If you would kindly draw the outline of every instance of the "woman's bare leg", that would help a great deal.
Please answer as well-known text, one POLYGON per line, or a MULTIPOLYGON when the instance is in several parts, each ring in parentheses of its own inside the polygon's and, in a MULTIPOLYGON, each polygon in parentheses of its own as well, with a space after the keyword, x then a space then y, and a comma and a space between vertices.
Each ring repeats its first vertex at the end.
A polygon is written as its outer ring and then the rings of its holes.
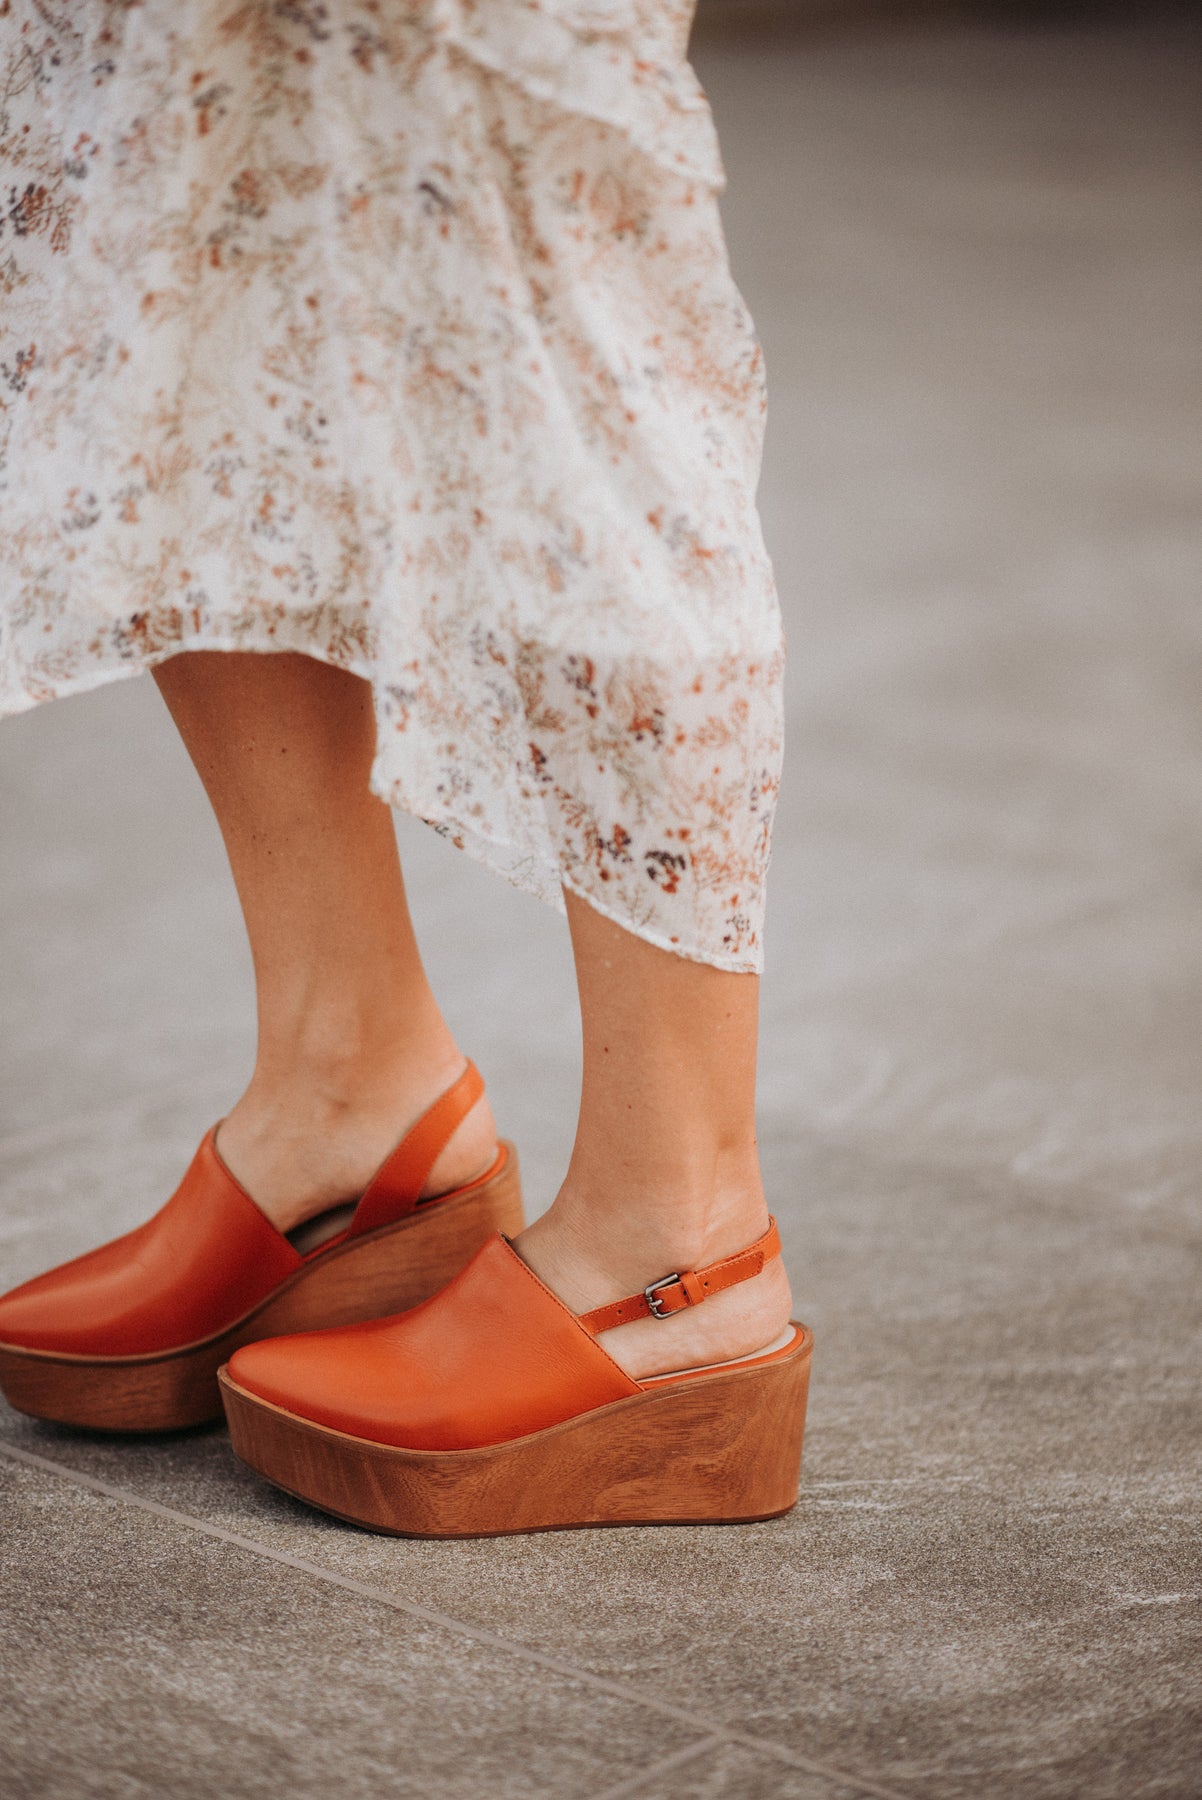
MULTIPOLYGON (((426 981, 408 912, 390 815, 367 787, 376 738, 370 692, 365 683, 302 656, 198 652, 179 656, 157 669, 156 678, 209 794, 222 830, 248 930, 255 969, 260 1042, 251 1083, 220 1129, 221 1154, 282 1230, 358 1191, 409 1122, 456 1077, 463 1061, 426 981)), ((586 1310, 681 1268, 700 1266, 742 1248, 763 1232, 767 1216, 755 1145, 754 1100, 758 981, 693 963, 647 944, 567 894, 583 1022, 584 1077, 578 1130, 568 1173, 551 1209, 522 1235, 519 1247, 536 1271, 575 1310, 586 1310)), ((605 1335, 605 1347, 635 1375, 747 1354, 771 1341, 788 1321, 788 1282, 778 1261, 756 1278, 670 1319, 637 1321, 605 1335)), ((489 1163, 495 1141, 494 1121, 484 1099, 463 1124, 431 1174, 431 1192, 469 1179, 489 1163)))
MULTIPOLYGON (((258 1048, 251 1084, 220 1127, 219 1146, 225 1160, 272 1221, 285 1231, 330 1205, 356 1195, 408 1125, 459 1075, 464 1060, 428 986, 410 921, 390 813, 368 788, 376 734, 368 684, 301 655, 197 652, 180 655, 157 668, 155 678, 205 786, 223 834, 250 941, 257 994, 258 1048)), ((493 1155, 496 1129, 485 1097, 463 1122, 432 1171, 429 1192, 442 1191, 481 1172, 493 1155)))
MULTIPOLYGON (((569 1170, 554 1205, 517 1240, 522 1254, 545 1282, 578 1312, 634 1292, 660 1276, 705 1264, 744 1248, 764 1231, 768 1217, 758 1162, 754 1115, 758 979, 685 960, 634 937, 569 892, 567 896, 583 1023, 583 1085, 580 1118, 569 1170)), ((638 1320, 603 1335, 604 1346, 635 1377, 735 1357, 764 1348, 789 1320, 791 1291, 779 1258, 757 1277, 666 1320, 638 1320)))

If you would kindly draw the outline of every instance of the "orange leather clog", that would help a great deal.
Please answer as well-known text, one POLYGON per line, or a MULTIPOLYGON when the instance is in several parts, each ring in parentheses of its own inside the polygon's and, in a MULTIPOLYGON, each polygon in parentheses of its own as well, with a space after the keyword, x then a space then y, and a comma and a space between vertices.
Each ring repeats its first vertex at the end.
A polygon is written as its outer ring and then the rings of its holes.
POLYGON ((437 1537, 471 1536, 623 1523, 728 1522, 777 1516, 796 1501, 812 1342, 808 1329, 793 1323, 781 1344, 736 1362, 635 1381, 596 1340, 596 1333, 642 1315, 664 1317, 756 1274, 780 1249, 774 1221, 756 1245, 711 1267, 670 1276, 630 1298, 577 1317, 540 1281, 501 1233, 493 1237, 444 1291, 407 1314, 343 1329, 261 1341, 239 1351, 219 1376, 234 1449, 241 1459, 279 1487, 334 1515, 383 1532, 437 1537))
POLYGON ((271 1224, 223 1163, 210 1129, 176 1192, 157 1214, 134 1231, 21 1285, 0 1299, 0 1387, 12 1406, 44 1419, 108 1430, 144 1432, 174 1429, 221 1417, 216 1372, 235 1350, 259 1337, 347 1323, 414 1306, 441 1288, 494 1231, 521 1229, 522 1205, 516 1151, 503 1141, 489 1170, 471 1183, 434 1198, 419 1198, 438 1155, 483 1091, 482 1077, 470 1061, 461 1076, 417 1121, 378 1170, 358 1202, 324 1216, 327 1237, 306 1252, 303 1245, 323 1229, 319 1220, 286 1237, 271 1224))

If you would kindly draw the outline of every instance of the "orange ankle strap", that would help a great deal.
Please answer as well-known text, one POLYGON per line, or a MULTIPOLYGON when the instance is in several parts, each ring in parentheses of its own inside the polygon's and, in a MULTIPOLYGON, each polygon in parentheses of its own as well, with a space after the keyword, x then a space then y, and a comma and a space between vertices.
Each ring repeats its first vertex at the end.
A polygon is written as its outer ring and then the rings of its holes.
POLYGON ((630 1321, 649 1316, 662 1319, 701 1302, 712 1295, 758 1275, 767 1263, 782 1251, 775 1219, 770 1218, 767 1230, 754 1244, 736 1254, 701 1269, 672 1274, 650 1284, 640 1293, 595 1309, 579 1317, 579 1322, 594 1336, 630 1321))
POLYGON ((393 1222, 415 1209, 434 1163, 463 1119, 484 1092, 484 1080, 470 1059, 459 1078, 423 1113, 383 1163, 360 1198, 347 1233, 348 1238, 393 1222))

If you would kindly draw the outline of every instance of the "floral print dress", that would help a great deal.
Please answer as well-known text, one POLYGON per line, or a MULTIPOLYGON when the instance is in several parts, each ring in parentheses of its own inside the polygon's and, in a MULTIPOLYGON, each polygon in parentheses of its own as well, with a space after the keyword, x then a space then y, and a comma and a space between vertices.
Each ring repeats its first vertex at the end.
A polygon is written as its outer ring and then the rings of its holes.
POLYGON ((135 673, 186 648, 305 652, 370 680, 379 724, 373 787, 524 888, 562 906, 561 883, 651 943, 732 971, 761 967, 764 885, 781 750, 779 610, 755 509, 764 408, 761 353, 728 265, 716 200, 723 178, 710 113, 685 56, 693 0, 0 0, 0 713, 135 673))

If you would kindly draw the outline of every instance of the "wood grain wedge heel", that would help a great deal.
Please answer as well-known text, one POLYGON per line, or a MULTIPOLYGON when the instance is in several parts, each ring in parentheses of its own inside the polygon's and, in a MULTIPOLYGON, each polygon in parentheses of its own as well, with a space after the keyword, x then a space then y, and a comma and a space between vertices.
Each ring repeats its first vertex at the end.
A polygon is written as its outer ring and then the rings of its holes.
POLYGON ((219 1376, 234 1449, 241 1459, 279 1487, 329 1513, 379 1532, 433 1537, 485 1536, 547 1529, 624 1524, 739 1522, 788 1512, 797 1496, 812 1344, 807 1328, 792 1323, 782 1343, 740 1361, 635 1381, 596 1340, 596 1332, 648 1313, 663 1317, 757 1273, 779 1248, 774 1224, 756 1246, 709 1268, 673 1275, 624 1301, 578 1318, 540 1281, 501 1234, 486 1244, 446 1290, 404 1316, 254 1344, 238 1352, 219 1376))
POLYGON ((221 1417, 217 1370, 239 1347, 260 1337, 349 1323, 415 1306, 442 1287, 493 1233, 521 1229, 522 1201, 516 1150, 503 1141, 491 1166, 472 1182, 433 1198, 420 1197, 438 1155, 483 1091, 483 1080, 470 1062, 459 1078, 408 1131, 355 1203, 330 1219, 328 1235, 308 1250, 276 1230, 222 1162, 215 1143, 216 1127, 207 1134, 174 1196, 138 1229, 19 1287, 0 1299, 0 1389, 16 1409, 59 1423, 120 1432, 170 1431, 221 1417))

